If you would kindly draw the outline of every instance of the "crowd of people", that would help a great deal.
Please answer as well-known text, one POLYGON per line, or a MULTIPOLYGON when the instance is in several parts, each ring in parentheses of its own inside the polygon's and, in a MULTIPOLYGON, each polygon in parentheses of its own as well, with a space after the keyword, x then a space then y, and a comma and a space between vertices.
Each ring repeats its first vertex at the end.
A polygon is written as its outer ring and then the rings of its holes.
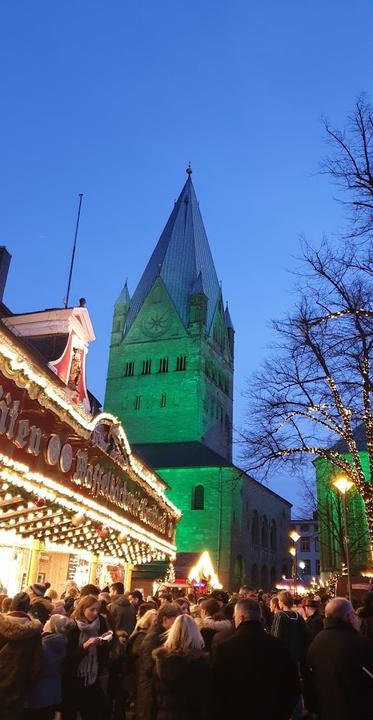
POLYGON ((373 717, 373 593, 369 592, 357 612, 348 600, 338 597, 325 601, 311 594, 300 601, 286 590, 271 596, 244 586, 234 596, 217 589, 204 596, 180 592, 176 599, 166 589, 145 599, 139 589, 126 594, 122 583, 116 582, 102 592, 94 584, 79 588, 71 580, 60 597, 48 584, 35 584, 11 598, 0 595, 0 720, 171 720, 225 720, 230 717, 252 720, 299 720, 306 717, 321 720, 348 720, 373 717))

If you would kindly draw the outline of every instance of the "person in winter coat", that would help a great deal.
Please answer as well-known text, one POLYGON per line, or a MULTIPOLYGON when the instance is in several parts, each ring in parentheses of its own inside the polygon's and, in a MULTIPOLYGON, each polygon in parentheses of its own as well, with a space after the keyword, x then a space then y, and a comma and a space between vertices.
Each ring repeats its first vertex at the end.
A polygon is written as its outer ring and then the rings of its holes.
POLYGON ((320 614, 319 610, 320 606, 320 602, 316 600, 312 599, 307 599, 304 608, 306 619, 306 624, 311 640, 313 640, 320 631, 324 629, 324 618, 320 614))
POLYGON ((95 595, 87 595, 80 600, 71 617, 74 621, 74 625, 68 634, 68 641, 63 680, 62 716, 63 720, 75 720, 78 710, 82 720, 107 720, 107 703, 105 695, 100 684, 100 678, 108 663, 108 649, 110 640, 105 640, 102 636, 108 632, 108 626, 104 617, 99 614, 100 603, 95 595))
POLYGON ((0 614, 0 712, 1 720, 22 720, 24 701, 28 691, 41 667, 42 659, 41 640, 42 626, 38 620, 31 619, 28 613, 30 602, 27 593, 19 593, 13 598, 9 614, 0 614))
POLYGON ((287 591, 281 591, 278 596, 280 611, 275 614, 272 625, 271 634, 283 641, 287 647, 294 661, 300 666, 304 663, 309 642, 309 635, 307 631, 306 623, 299 613, 293 610, 293 598, 291 593, 287 591))
POLYGON ((52 613, 53 609, 53 605, 49 599, 44 597, 45 593, 50 586, 49 583, 43 584, 35 583, 28 587, 26 591, 30 599, 30 608, 29 612, 32 617, 36 618, 44 625, 52 613))
POLYGON ((258 602, 252 599, 239 599, 235 605, 234 618, 236 630, 234 635, 218 645, 215 649, 212 662, 212 670, 214 711, 211 716, 216 720, 225 720, 229 718, 245 718, 254 720, 288 720, 297 701, 300 691, 299 677, 296 665, 289 652, 283 643, 265 631, 261 622, 260 609, 258 602))
POLYGON ((34 682, 26 703, 25 720, 53 720, 55 711, 61 703, 62 697, 62 669, 66 654, 68 642, 66 632, 74 625, 73 621, 63 615, 54 614, 45 624, 42 639, 42 667, 34 682))
POLYGON ((372 717, 373 707, 373 642, 370 638, 361 636, 358 631, 358 621, 351 603, 343 598, 335 598, 326 605, 326 615, 324 628, 315 638, 308 649, 307 664, 309 669, 306 685, 306 702, 308 709, 318 713, 319 720, 352 720, 372 717))
POLYGON ((128 637, 131 635, 135 628, 136 624, 136 609, 127 596, 124 595, 124 586, 122 582, 112 583, 110 590, 111 601, 108 607, 112 620, 113 627, 118 634, 124 634, 128 637))
POLYGON ((156 716, 156 701, 154 679, 154 670, 155 662, 153 656, 153 650, 161 646, 165 640, 167 631, 171 628, 176 618, 182 614, 180 608, 176 605, 169 603, 165 603, 158 611, 156 621, 149 630, 144 639, 142 646, 142 651, 140 656, 137 691, 137 701, 135 711, 137 720, 155 720, 156 716))
POLYGON ((361 634, 372 639, 373 639, 373 592, 367 592, 363 598, 363 605, 357 610, 357 614, 359 621, 359 626, 361 634))
POLYGON ((141 656, 143 643, 147 633, 157 619, 157 611, 154 609, 149 609, 138 621, 136 628, 128 640, 127 649, 127 689, 129 697, 129 704, 135 709, 137 702, 137 697, 139 678, 139 661, 141 656))
MULTIPOLYGON (((293 609, 293 595, 288 591, 281 591, 278 596, 280 611, 275 614, 272 625, 271 634, 284 642, 291 656, 297 665, 299 672, 303 672, 304 668, 307 649, 310 641, 310 638, 305 621, 301 615, 293 609)), ((303 716, 303 704, 302 697, 300 697, 293 711, 292 720, 300 720, 303 716)))
POLYGON ((225 619, 222 614, 221 607, 215 599, 211 598, 202 602, 200 608, 201 617, 195 620, 203 638, 206 651, 210 652, 213 639, 217 632, 230 630, 232 626, 229 620, 225 619))
POLYGON ((176 618, 168 634, 164 645, 153 652, 155 663, 156 689, 156 720, 206 720, 210 717, 211 699, 211 672, 208 660, 208 654, 203 652, 204 642, 194 619, 185 614, 176 618))

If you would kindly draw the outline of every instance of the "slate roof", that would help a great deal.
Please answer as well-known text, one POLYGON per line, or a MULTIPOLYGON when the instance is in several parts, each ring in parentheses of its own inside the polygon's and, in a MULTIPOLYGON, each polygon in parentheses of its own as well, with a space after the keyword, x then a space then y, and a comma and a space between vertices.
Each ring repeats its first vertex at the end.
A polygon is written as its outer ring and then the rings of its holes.
POLYGON ((188 309, 189 297, 196 285, 200 272, 201 278, 198 285, 203 288, 208 298, 207 319, 207 330, 211 327, 214 312, 221 294, 220 288, 212 256, 190 173, 188 178, 173 209, 165 227, 141 278, 132 299, 126 322, 126 333, 131 326, 154 283, 159 275, 162 279, 185 327, 188 325, 188 309))
POLYGON ((230 463, 224 458, 206 446, 198 442, 181 442, 179 443, 165 443, 143 444, 137 444, 133 446, 137 454, 149 465, 153 468, 172 467, 195 467, 210 466, 212 467, 229 466, 230 463))

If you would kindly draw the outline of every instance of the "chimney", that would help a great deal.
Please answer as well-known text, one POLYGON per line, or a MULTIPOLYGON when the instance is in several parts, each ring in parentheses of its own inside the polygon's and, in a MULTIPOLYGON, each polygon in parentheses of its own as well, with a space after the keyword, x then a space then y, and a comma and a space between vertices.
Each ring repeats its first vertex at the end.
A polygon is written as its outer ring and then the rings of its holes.
POLYGON ((5 246, 0 246, 0 302, 2 302, 8 273, 9 268, 11 259, 11 255, 7 250, 5 246))

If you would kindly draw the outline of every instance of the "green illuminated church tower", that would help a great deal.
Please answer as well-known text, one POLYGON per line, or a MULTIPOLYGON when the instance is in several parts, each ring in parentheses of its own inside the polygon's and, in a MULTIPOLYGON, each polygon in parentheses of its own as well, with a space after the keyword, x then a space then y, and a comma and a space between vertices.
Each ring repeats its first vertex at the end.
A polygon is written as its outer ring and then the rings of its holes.
POLYGON ((242 501, 242 472, 232 465, 233 368, 234 350, 234 331, 228 308, 224 307, 222 294, 191 177, 191 168, 187 169, 188 177, 134 293, 131 298, 126 284, 115 304, 113 322, 105 403, 105 408, 122 420, 130 442, 147 463, 156 469, 169 485, 169 497, 182 510, 183 516, 177 531, 177 546, 180 553, 201 552, 208 549, 224 583, 232 586, 233 574, 238 582, 246 577, 243 556, 239 551, 239 532, 234 526, 236 513, 241 517, 242 501))

